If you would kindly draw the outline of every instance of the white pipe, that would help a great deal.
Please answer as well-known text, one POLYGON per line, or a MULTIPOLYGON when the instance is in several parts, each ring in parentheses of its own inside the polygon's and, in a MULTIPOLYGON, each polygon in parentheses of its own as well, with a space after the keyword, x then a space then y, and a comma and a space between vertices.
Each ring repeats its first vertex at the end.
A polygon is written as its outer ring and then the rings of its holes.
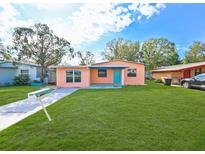
POLYGON ((126 70, 122 69, 121 72, 121 84, 124 85, 124 73, 125 75, 124 71, 126 70))

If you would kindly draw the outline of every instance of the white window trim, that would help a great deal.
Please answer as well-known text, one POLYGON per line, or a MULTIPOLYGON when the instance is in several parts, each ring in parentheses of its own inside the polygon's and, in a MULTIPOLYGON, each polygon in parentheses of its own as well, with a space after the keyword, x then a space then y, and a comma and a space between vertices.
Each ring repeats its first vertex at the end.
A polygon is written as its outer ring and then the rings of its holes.
POLYGON ((75 78, 74 80, 75 75, 74 74, 74 70, 72 70, 73 72, 73 83, 76 83, 74 82, 75 78))
POLYGON ((80 70, 68 70, 64 71, 66 72, 66 77, 65 80, 66 78, 66 83, 81 83, 82 81, 82 71, 80 70), (75 82, 75 78, 74 71, 80 71, 81 73, 81 82, 75 82), (67 71, 72 71, 73 75, 72 78, 72 82, 67 82, 67 71))

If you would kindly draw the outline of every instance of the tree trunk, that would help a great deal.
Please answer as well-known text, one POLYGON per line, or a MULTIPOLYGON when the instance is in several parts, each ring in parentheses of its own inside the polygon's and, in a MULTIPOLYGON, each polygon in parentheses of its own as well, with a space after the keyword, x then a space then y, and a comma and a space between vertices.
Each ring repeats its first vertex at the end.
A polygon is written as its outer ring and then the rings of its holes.
POLYGON ((44 80, 46 76, 46 68, 45 67, 41 67, 41 74, 40 81, 43 82, 44 82, 44 80))

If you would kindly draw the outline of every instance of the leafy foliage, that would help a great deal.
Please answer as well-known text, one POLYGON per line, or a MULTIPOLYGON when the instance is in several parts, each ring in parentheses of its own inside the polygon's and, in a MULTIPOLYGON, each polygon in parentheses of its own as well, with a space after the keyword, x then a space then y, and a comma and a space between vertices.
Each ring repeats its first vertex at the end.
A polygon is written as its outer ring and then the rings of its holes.
POLYGON ((119 39, 114 39, 107 43, 106 47, 105 52, 102 53, 104 57, 104 59, 111 60, 115 59, 119 59, 131 61, 143 62, 146 64, 146 68, 147 70, 151 70, 157 67, 178 64, 179 62, 179 57, 174 43, 169 41, 168 39, 162 38, 153 38, 148 40, 143 43, 142 47, 140 47, 140 43, 138 42, 133 42, 129 40, 125 40, 121 38, 117 38, 119 39))
POLYGON ((14 78, 14 83, 12 84, 20 86, 24 85, 28 85, 30 82, 29 76, 25 75, 19 75, 14 78))
POLYGON ((158 79, 154 81, 157 83, 163 83, 162 79, 158 79))
POLYGON ((102 54, 105 60, 106 59, 108 60, 119 59, 131 61, 140 61, 141 59, 140 45, 139 42, 133 42, 129 40, 125 40, 122 38, 117 38, 119 39, 114 39, 109 42, 106 44, 106 48, 105 50, 102 54))
POLYGON ((0 60, 10 60, 11 58, 11 54, 10 54, 8 49, 7 51, 7 49, 3 44, 0 38, 0 60))
POLYGON ((41 74, 41 81, 43 81, 46 75, 46 70, 48 66, 55 65, 59 64, 61 61, 63 56, 67 54, 68 54, 72 55, 73 51, 68 41, 53 34, 53 32, 46 24, 42 24, 38 23, 39 24, 35 24, 32 28, 18 27, 14 29, 13 37, 13 41, 14 45, 13 49, 17 51, 18 58, 19 62, 20 60, 24 60, 31 59, 31 61, 35 63, 40 65, 42 69, 41 74))
POLYGON ((77 55, 81 60, 80 65, 90 65, 94 63, 95 63, 94 54, 93 55, 90 51, 86 51, 86 52, 84 55, 83 52, 79 51, 78 50, 77 55))
POLYGON ((183 60, 184 63, 189 63, 198 62, 205 61, 205 43, 203 43, 199 41, 195 41, 189 48, 189 49, 188 53, 187 51, 183 60))
POLYGON ((148 65, 146 67, 148 71, 156 68, 160 66, 165 66, 177 64, 179 63, 179 57, 174 43, 165 38, 153 38, 144 42, 142 46, 142 58, 144 63, 148 65))

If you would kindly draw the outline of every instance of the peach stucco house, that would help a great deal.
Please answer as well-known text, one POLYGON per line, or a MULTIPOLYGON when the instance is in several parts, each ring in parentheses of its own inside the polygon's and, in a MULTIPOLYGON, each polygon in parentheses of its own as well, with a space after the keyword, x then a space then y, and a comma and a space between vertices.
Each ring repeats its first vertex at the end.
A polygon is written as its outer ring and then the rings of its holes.
POLYGON ((144 64, 134 62, 119 60, 113 60, 115 61, 111 61, 99 63, 94 64, 90 66, 56 66, 56 83, 57 87, 77 87, 84 88, 89 87, 92 85, 108 84, 129 85, 133 85, 144 84, 144 64))

